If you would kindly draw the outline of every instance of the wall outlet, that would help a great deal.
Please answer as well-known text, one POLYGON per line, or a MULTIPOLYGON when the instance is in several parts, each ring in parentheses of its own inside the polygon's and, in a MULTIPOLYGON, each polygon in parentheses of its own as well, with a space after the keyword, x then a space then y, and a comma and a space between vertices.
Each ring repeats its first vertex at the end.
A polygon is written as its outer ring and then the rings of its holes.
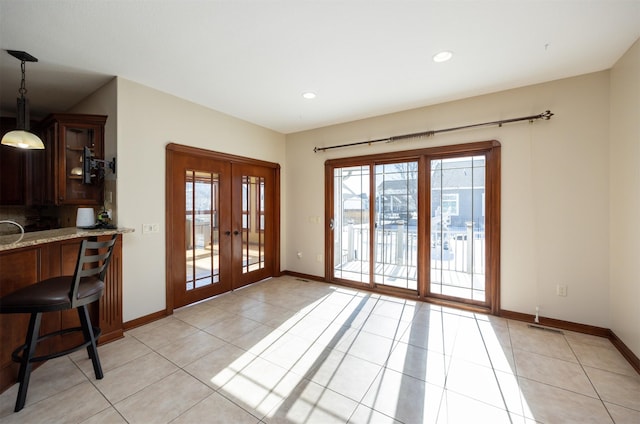
POLYGON ((159 224, 155 223, 150 223, 152 224, 143 224, 142 227, 142 232, 143 234, 150 233, 158 233, 159 231, 159 224))
POLYGON ((557 296, 566 297, 567 295, 567 285, 562 285, 558 284, 556 288, 556 292, 557 296))

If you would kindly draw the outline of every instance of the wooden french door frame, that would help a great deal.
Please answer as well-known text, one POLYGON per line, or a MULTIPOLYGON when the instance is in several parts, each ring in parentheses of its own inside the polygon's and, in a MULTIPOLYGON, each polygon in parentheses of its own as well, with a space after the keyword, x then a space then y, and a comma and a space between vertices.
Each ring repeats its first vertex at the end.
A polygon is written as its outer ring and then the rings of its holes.
MULTIPOLYGON (((252 283, 273 276, 273 262, 264 260, 273 248, 273 232, 262 229, 264 219, 268 219, 274 206, 274 173, 272 168, 244 163, 234 163, 231 165, 232 171, 232 193, 241 193, 243 198, 241 202, 233 201, 232 212, 232 232, 231 237, 234 239, 232 257, 241 258, 242 267, 234 266, 232 270, 232 289, 236 289, 252 283), (261 208, 269 214, 264 216, 261 212, 261 208)), ((269 227, 273 227, 273 223, 267 223, 269 227)))
MULTIPOLYGON (((254 275, 255 280, 251 280, 232 270, 221 277, 229 280, 222 283, 231 290, 268 277, 280 275, 280 165, 275 163, 171 143, 166 146, 165 192, 166 196, 165 204, 166 238, 165 243, 166 255, 166 313, 171 314, 175 308, 182 305, 177 305, 174 296, 177 284, 186 284, 183 278, 176 274, 184 260, 184 226, 174 226, 172 217, 177 213, 184 214, 184 196, 178 196, 176 190, 181 189, 175 185, 173 176, 176 169, 179 155, 187 155, 201 160, 228 164, 229 192, 226 199, 222 199, 230 209, 231 190, 238 188, 238 175, 247 170, 261 170, 269 176, 272 188, 269 192, 268 206, 272 208, 269 221, 266 225, 273 229, 268 237, 268 243, 265 261, 264 271, 254 275)), ((237 236, 233 232, 239 229, 237 219, 233 219, 230 212, 228 222, 224 223, 225 227, 220 229, 220 237, 230 239, 237 236)), ((226 260, 233 261, 230 255, 226 260)), ((238 254, 231 251, 229 255, 238 254)))
MULTIPOLYGON (((413 298, 438 304, 454 306, 485 313, 500 314, 500 190, 501 182, 500 165, 501 159, 499 142, 495 140, 381 154, 329 160, 325 162, 325 215, 327 219, 325 234, 325 280, 331 282, 409 298, 413 298), (460 302, 446 297, 431 294, 429 290, 431 253, 429 236, 418 240, 418 291, 413 291, 379 286, 374 283, 371 271, 369 283, 358 283, 334 277, 334 233, 333 229, 334 205, 334 177, 333 172, 334 168, 360 166, 368 163, 373 171, 375 164, 418 160, 421 174, 418 180, 418 210, 423 211, 429 208, 429 196, 426 192, 430 186, 429 161, 433 158, 461 157, 469 155, 484 155, 487 161, 486 172, 486 210, 485 223, 488 229, 485 240, 487 253, 485 258, 486 302, 460 302)), ((418 219, 418 234, 429 234, 431 226, 430 212, 425 219, 418 219)), ((369 222, 373 223, 374 208, 369 208, 369 222)), ((370 247, 370 257, 373 257, 373 247, 370 247)))

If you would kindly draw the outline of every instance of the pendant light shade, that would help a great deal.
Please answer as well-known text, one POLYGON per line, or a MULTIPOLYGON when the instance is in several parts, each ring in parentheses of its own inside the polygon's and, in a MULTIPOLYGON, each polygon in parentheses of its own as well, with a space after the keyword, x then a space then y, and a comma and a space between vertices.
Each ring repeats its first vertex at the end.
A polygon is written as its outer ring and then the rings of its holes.
POLYGON ((41 139, 36 135, 30 132, 23 130, 14 130, 5 134, 2 139, 1 144, 14 147, 25 149, 44 149, 45 147, 41 139))
POLYGON ((29 131, 30 123, 30 118, 28 100, 25 96, 26 92, 25 79, 25 61, 38 62, 36 58, 25 52, 21 51, 8 50, 7 52, 21 61, 21 68, 22 74, 21 85, 19 91, 20 95, 17 99, 17 118, 16 129, 7 133, 3 136, 0 144, 25 149, 45 149, 44 142, 37 136, 29 131))

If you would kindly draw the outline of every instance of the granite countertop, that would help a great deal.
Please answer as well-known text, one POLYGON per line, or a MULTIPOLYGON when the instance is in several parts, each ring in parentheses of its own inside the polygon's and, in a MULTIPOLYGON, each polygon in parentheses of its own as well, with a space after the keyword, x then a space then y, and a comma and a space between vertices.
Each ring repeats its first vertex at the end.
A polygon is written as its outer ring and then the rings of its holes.
POLYGON ((130 228, 100 229, 84 229, 73 227, 33 232, 24 234, 24 238, 20 239, 20 234, 0 236, 0 251, 4 251, 43 244, 70 239, 128 233, 135 231, 130 228))

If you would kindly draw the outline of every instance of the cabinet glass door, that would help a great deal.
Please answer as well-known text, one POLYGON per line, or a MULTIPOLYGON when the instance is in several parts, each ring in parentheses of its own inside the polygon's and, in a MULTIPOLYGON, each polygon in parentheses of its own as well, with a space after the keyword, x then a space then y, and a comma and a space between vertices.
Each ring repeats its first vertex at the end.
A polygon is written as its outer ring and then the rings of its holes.
POLYGON ((83 153, 84 147, 88 147, 93 153, 95 148, 95 129, 91 128, 86 128, 64 127, 64 137, 65 159, 63 163, 64 169, 60 169, 64 173, 63 193, 61 189, 61 196, 67 201, 88 201, 92 203, 100 204, 100 193, 98 190, 98 180, 97 175, 92 175, 92 180, 96 182, 94 186, 83 183, 83 153))

